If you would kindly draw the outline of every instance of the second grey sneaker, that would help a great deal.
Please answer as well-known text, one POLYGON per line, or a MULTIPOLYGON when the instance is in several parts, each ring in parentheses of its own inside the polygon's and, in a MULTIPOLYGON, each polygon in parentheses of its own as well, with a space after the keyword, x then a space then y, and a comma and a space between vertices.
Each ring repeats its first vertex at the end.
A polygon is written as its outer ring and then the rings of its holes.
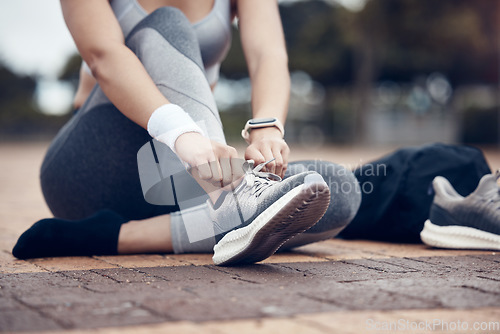
POLYGON ((234 190, 223 195, 213 206, 209 205, 210 214, 217 234, 224 236, 215 244, 213 260, 216 265, 229 265, 255 263, 272 255, 287 240, 313 226, 324 214, 329 204, 330 198, 329 186, 317 172, 304 172, 282 180, 276 174, 260 172, 266 163, 253 167, 253 161, 247 161, 244 166, 245 174, 243 180, 234 190))
POLYGON ((500 197, 499 188, 496 181, 500 175, 497 171, 496 175, 488 174, 482 177, 476 190, 468 196, 464 197, 457 193, 446 178, 438 176, 433 181, 433 186, 435 193, 434 201, 431 207, 429 220, 427 220, 421 233, 421 238, 424 243, 434 247, 458 249, 483 249, 500 250, 500 197))

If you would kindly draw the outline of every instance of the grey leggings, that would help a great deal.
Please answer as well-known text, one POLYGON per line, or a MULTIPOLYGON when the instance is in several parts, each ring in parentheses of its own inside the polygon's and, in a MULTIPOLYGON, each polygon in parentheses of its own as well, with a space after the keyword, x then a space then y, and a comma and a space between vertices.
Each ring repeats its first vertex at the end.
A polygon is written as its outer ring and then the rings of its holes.
MULTIPOLYGON (((42 165, 40 174, 42 189, 45 199, 54 216, 67 219, 82 219, 102 209, 110 209, 130 220, 141 219, 179 211, 178 201, 164 205, 149 204, 144 197, 151 185, 141 185, 138 166, 138 153, 141 148, 148 150, 152 142, 148 132, 128 119, 109 101, 100 88, 96 86, 85 104, 60 131, 51 144, 42 165)), ((183 107, 196 122, 203 122, 210 138, 220 142, 225 142, 222 126, 212 93, 205 77, 198 44, 190 23, 180 11, 174 8, 164 7, 150 14, 135 27, 126 39, 126 44, 138 57, 160 90, 170 101, 183 107)), ((305 169, 318 171, 332 187, 332 200, 326 215, 309 232, 331 238, 350 222, 359 207, 361 195, 357 190, 357 182, 352 173, 335 164, 317 161, 290 162, 287 176, 305 169), (338 187, 348 183, 350 187, 338 187)), ((166 148, 160 153, 154 152, 149 165, 154 167, 160 158, 162 172, 177 176, 184 168, 174 153, 166 148)), ((144 163, 140 157, 139 164, 144 163)))

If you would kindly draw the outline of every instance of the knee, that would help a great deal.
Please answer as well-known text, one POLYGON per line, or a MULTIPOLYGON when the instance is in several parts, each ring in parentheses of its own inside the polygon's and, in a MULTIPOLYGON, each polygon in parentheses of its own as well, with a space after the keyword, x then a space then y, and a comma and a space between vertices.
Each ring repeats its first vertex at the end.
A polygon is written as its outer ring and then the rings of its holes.
POLYGON ((355 176, 350 170, 343 166, 329 162, 321 161, 311 161, 307 162, 301 162, 291 167, 291 172, 297 172, 307 170, 318 172, 324 179, 330 188, 331 196, 330 204, 323 218, 314 226, 309 231, 312 233, 319 233, 331 230, 343 228, 349 224, 356 214, 361 203, 361 191, 357 180, 355 176))
POLYGON ((147 50, 151 51, 150 48, 159 52, 170 49, 165 44, 173 46, 176 50, 197 63, 202 66, 201 56, 196 32, 187 18, 179 9, 171 7, 161 7, 150 14, 137 24, 129 34, 126 39, 126 45, 137 54, 139 50, 147 50))

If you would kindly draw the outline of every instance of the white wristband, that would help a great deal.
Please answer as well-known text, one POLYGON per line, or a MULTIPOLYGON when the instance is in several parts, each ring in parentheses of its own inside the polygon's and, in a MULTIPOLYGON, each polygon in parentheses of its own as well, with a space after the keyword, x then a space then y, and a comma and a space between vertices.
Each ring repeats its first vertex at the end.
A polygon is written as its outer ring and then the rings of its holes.
POLYGON ((165 144, 175 153, 175 143, 178 137, 183 134, 189 132, 196 132, 203 135, 203 131, 201 129, 193 120, 180 106, 173 104, 165 104, 155 110, 152 114, 148 122, 147 127, 148 132, 152 137, 165 144))

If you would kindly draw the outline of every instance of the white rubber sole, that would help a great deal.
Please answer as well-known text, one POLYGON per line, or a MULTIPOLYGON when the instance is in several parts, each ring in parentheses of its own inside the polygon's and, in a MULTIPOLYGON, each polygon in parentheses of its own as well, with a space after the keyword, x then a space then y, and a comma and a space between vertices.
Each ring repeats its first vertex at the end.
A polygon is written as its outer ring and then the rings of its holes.
POLYGON ((328 207, 330 199, 330 192, 328 186, 318 174, 319 179, 315 178, 293 189, 284 195, 259 215, 253 222, 246 226, 228 233, 215 245, 213 260, 216 265, 228 265, 245 264, 258 262, 274 254, 281 245, 292 237, 312 227, 323 215, 328 207))
POLYGON ((420 235, 423 242, 428 245, 440 248, 463 249, 500 250, 500 235, 498 235, 473 228, 462 226, 439 226, 434 224, 429 220, 427 220, 420 235))

